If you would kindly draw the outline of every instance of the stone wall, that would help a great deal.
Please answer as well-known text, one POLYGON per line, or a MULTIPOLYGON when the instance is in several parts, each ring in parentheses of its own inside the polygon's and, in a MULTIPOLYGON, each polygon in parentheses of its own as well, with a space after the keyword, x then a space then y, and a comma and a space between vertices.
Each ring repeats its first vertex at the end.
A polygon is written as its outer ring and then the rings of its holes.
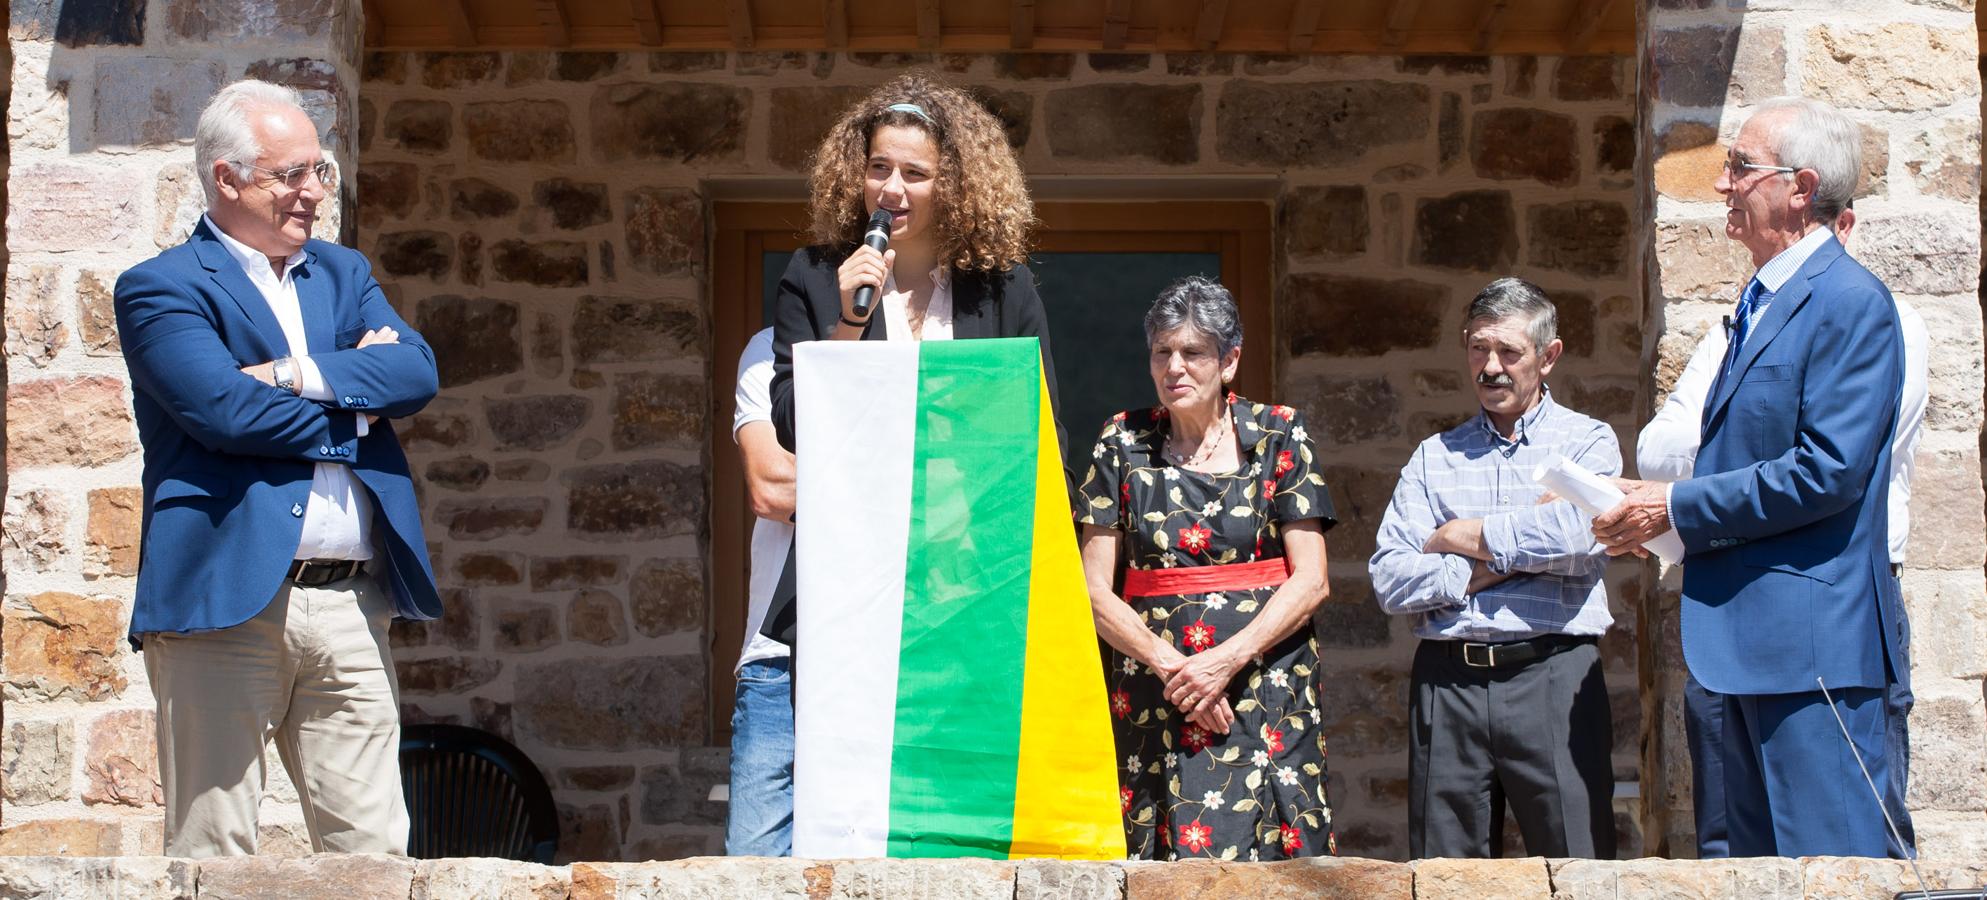
MULTIPOLYGON (((1560 300, 1569 355, 1553 380, 1561 401, 1614 423, 1625 442, 1635 428, 1644 312, 1634 297, 1632 69, 1625 58, 1339 57, 1107 54, 970 55, 781 53, 504 53, 371 53, 365 61, 360 110, 359 239, 396 302, 438 350, 444 394, 401 431, 422 482, 427 525, 450 613, 440 624, 400 628, 395 641, 408 717, 473 723, 508 735, 548 772, 565 817, 570 859, 642 859, 719 851, 723 807, 704 798, 725 771, 726 748, 709 746, 705 676, 713 600, 706 591, 711 428, 720 453, 735 452, 709 419, 711 371, 736 361, 712 347, 708 206, 715 182, 761 178, 794 191, 817 137, 846 103, 909 66, 928 66, 981 93, 1005 121, 1037 191, 1080 198, 1102 177, 1143 179, 1156 200, 1181 176, 1250 176, 1274 195, 1275 340, 1249 352, 1277 354, 1278 399, 1309 411, 1344 523, 1331 537, 1334 596, 1317 619, 1330 673, 1325 701, 1340 848, 1349 854, 1404 856, 1407 663, 1414 639, 1374 607, 1363 569, 1398 469, 1418 440, 1473 413, 1457 337, 1467 300, 1490 278, 1515 272, 1542 283, 1560 300)), ((1638 782, 1637 567, 1612 573, 1619 627, 1605 645, 1615 699, 1618 779, 1638 782)), ((1625 853, 1638 853, 1631 804, 1625 853)), ((1076 440, 1097 423, 1067 423, 1076 440)))
MULTIPOLYGON (((1970 4, 1903 2, 1842 4, 1817 0, 1782 0, 1747 11, 1701 3, 1655 4, 1644 21, 1644 205, 1655 219, 1649 236, 1648 337, 1657 361, 1645 396, 1658 400, 1681 369, 1699 337, 1731 308, 1752 268, 1744 251, 1723 237, 1724 209, 1712 186, 1729 140, 1759 100, 1794 92, 1829 100, 1864 126, 1865 177, 1850 251, 1922 315, 1930 333, 1929 400, 1913 483, 1908 561, 1902 579, 1913 632, 1912 782, 1908 796, 1925 855, 1953 859, 1987 858, 1987 716, 1983 716, 1983 676, 1987 676, 1987 597, 1983 597, 1983 497, 1981 485, 1982 355, 1979 198, 1981 101, 1976 24, 1970 4)), ((1675 630, 1679 572, 1672 571, 1644 622, 1661 624, 1646 694, 1660 710, 1650 749, 1661 840, 1651 835, 1650 850, 1688 855, 1693 844, 1680 689, 1684 671, 1675 630)))
MULTIPOLYGON (((0 744, 6 828, 0 831, 0 853, 156 853, 162 846, 151 706, 141 661, 124 640, 137 561, 140 462, 111 304, 111 288, 121 270, 183 240, 203 205, 189 150, 195 116, 216 87, 246 74, 297 86, 326 138, 327 154, 349 169, 356 160, 351 110, 357 98, 358 0, 282 0, 240 4, 207 0, 94 3, 16 2, 11 6, 8 195, 5 315, 6 410, 5 597, 0 666, 6 709, 0 744)), ((270 846, 298 848, 304 831, 288 784, 277 783, 268 814, 270 846)), ((319 235, 340 237, 340 202, 320 206, 319 235)))
MULTIPOLYGON (((410 860, 398 857, 325 855, 308 859, 254 858, 194 861, 149 857, 95 858, 15 858, 0 860, 0 893, 20 898, 223 898, 262 897, 454 900, 666 900, 670 898, 808 898, 812 900, 915 897, 936 900, 1172 900, 1183 897, 1355 897, 1364 900, 1615 900, 1619 898, 1689 897, 1698 900, 1884 900, 1919 883, 1906 863, 1886 860, 1825 858, 1724 861, 1426 860, 1410 864, 1351 858, 1265 863, 1117 863, 1060 861, 705 859, 644 863, 575 863, 557 868, 492 859, 410 860)), ((1922 875, 1931 888, 1977 888, 1987 881, 1987 866, 1977 863, 1926 863, 1922 875)))

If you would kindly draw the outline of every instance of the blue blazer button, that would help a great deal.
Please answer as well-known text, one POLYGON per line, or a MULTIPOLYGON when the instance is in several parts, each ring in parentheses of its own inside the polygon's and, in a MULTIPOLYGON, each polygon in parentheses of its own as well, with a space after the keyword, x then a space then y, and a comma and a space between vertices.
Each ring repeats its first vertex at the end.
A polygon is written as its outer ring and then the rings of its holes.
POLYGON ((304 507, 300 504, 293 504, 293 505, 290 511, 293 517, 301 517, 304 512, 304 507))

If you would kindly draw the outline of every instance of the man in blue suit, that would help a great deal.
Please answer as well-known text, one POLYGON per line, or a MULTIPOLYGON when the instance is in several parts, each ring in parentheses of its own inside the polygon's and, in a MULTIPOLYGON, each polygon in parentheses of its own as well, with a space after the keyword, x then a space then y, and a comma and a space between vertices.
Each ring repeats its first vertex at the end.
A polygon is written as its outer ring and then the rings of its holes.
POLYGON ((387 419, 416 413, 438 390, 432 350, 390 307, 361 254, 309 237, 329 172, 315 129, 288 88, 246 80, 226 87, 206 106, 195 130, 195 156, 208 210, 188 241, 124 272, 115 288, 115 308, 144 456, 141 560, 130 637, 142 651, 157 703, 158 750, 166 805, 165 853, 178 856, 248 855, 256 851, 264 747, 272 737, 299 795, 315 851, 404 853, 408 824, 398 773, 399 707, 386 630, 392 618, 433 619, 440 610, 407 463, 387 419))
POLYGON ((1902 376, 1902 345, 1895 307, 1886 286, 1844 252, 1827 227, 1853 196, 1861 169, 1859 127, 1824 102, 1779 97, 1762 104, 1740 130, 1716 187, 1727 200, 1726 234, 1747 248, 1757 269, 1731 318, 1729 350, 1707 398, 1693 477, 1670 484, 1626 480, 1627 501, 1594 521, 1595 535, 1615 553, 1641 552, 1641 543, 1673 527, 1686 546, 1681 621, 1682 650, 1691 672, 1706 689, 1722 696, 1726 808, 1731 856, 1886 855, 1886 828, 1879 796, 1887 781, 1885 686, 1909 677, 1901 653, 1901 597, 1889 570, 1887 502, 1889 459, 1902 376))

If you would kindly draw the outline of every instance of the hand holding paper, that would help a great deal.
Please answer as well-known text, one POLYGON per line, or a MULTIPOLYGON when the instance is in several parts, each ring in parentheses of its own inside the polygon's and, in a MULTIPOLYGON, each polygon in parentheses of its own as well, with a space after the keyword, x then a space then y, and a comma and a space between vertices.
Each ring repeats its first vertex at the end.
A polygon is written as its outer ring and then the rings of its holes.
MULTIPOLYGON (((1601 516, 1621 504, 1627 496, 1613 482, 1574 463, 1562 455, 1556 455, 1533 471, 1533 479, 1553 493, 1571 502, 1591 518, 1601 516)), ((1642 543, 1642 547, 1667 562, 1675 563, 1684 557, 1684 545, 1672 530, 1666 530, 1642 543)))

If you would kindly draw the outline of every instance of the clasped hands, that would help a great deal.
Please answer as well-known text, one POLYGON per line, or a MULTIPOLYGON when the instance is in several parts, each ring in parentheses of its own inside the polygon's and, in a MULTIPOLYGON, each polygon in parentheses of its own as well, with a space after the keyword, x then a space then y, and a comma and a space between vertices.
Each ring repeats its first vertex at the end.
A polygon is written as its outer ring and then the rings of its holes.
POLYGON ((1613 483, 1627 495, 1621 503, 1593 520, 1593 534, 1604 546, 1609 557, 1630 554, 1645 559, 1650 553, 1642 546, 1646 542, 1672 529, 1668 509, 1668 487, 1665 483, 1616 478, 1613 483))
POLYGON ((1168 646, 1163 657, 1155 662, 1154 669, 1163 681, 1165 698, 1184 713, 1187 721, 1217 734, 1229 734, 1235 720, 1235 713, 1225 693, 1245 658, 1226 644, 1218 644, 1189 658, 1168 646))
MULTIPOLYGON (((375 345, 398 344, 398 333, 389 326, 366 330, 353 349, 361 349, 375 345)), ((240 368, 241 372, 267 385, 276 386, 275 369, 275 360, 240 368)), ((377 423, 377 416, 373 414, 365 414, 366 421, 369 425, 377 423)))

